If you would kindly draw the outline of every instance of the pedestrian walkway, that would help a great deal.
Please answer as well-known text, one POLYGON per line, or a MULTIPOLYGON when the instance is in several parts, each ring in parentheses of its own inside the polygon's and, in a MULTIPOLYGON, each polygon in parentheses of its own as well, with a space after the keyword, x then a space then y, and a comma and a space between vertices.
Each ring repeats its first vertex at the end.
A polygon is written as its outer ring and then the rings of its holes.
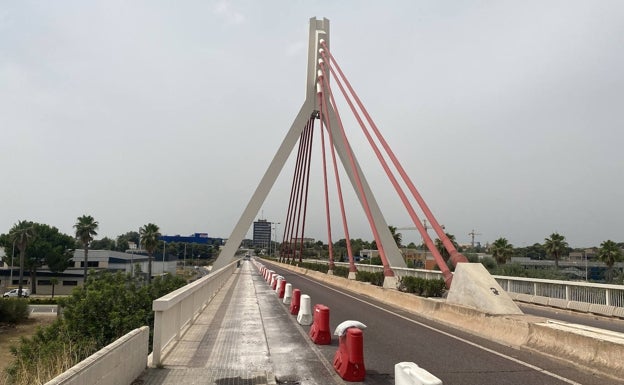
POLYGON ((343 383, 335 374, 331 366, 308 339, 305 333, 260 275, 251 261, 245 261, 198 317, 195 322, 164 358, 162 368, 149 368, 133 385, 173 384, 178 385, 194 384, 237 385, 266 385, 280 383, 319 385, 343 383))

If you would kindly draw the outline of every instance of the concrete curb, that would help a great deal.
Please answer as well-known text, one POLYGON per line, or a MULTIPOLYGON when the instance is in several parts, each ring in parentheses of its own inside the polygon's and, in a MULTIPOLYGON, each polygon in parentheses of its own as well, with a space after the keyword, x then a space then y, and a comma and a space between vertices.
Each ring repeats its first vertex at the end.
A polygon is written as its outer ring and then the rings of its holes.
POLYGON ((624 356, 624 334, 612 332, 606 334, 596 333, 598 329, 569 324, 566 326, 559 323, 549 323, 545 318, 523 315, 491 315, 475 309, 453 304, 447 304, 444 300, 426 298, 361 282, 281 263, 266 261, 284 268, 351 292, 368 296, 384 303, 405 309, 415 314, 499 343, 517 348, 521 348, 541 353, 560 359, 595 372, 620 378, 624 378, 624 361, 618 358, 624 356))

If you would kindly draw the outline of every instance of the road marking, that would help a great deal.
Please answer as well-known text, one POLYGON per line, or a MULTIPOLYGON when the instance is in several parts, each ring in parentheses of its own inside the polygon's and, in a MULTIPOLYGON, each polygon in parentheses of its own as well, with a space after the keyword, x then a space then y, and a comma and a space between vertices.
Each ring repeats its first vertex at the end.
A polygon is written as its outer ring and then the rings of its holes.
POLYGON ((300 274, 293 271, 289 271, 306 280, 363 303, 413 323, 430 330, 454 339, 503 358, 516 363, 564 382, 573 385, 582 385, 582 384, 526 362, 499 352, 465 339, 412 319, 379 306, 341 291, 300 274))

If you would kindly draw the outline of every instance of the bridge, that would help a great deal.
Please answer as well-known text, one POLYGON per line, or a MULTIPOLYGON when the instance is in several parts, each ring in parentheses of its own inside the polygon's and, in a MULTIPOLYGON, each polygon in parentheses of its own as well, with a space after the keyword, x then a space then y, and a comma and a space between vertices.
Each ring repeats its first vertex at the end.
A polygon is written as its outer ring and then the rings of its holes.
MULTIPOLYGON (((342 338, 334 336, 329 345, 316 345, 309 340, 309 326, 295 318, 267 281, 266 272, 270 270, 311 299, 311 303, 329 307, 329 323, 332 333, 342 321, 353 320, 366 325, 362 352, 366 371, 362 384, 395 384, 395 364, 412 361, 445 384, 617 384, 624 375, 624 334, 619 330, 609 330, 576 322, 549 321, 546 317, 525 314, 509 294, 513 285, 504 287, 479 264, 470 264, 456 249, 374 123, 330 51, 329 20, 310 19, 306 97, 280 147, 235 226, 210 274, 154 302, 155 322, 152 354, 147 353, 149 330, 137 329, 49 384, 90 383, 183 384, 342 384, 346 380, 336 372, 334 359, 337 349, 343 349, 342 338), (397 291, 398 272, 406 267, 386 221, 348 140, 329 79, 336 83, 377 158, 404 208, 434 257, 449 293, 446 300, 425 299, 397 291), (340 161, 363 209, 380 254, 384 281, 382 289, 353 280, 359 267, 348 250, 348 279, 331 275, 337 264, 331 251, 332 238, 327 169, 333 169, 342 229, 350 248, 348 227, 336 154, 340 161), (235 254, 297 142, 299 146, 279 261, 240 260, 235 254), (329 274, 316 273, 293 266, 302 261, 302 241, 305 231, 313 131, 320 124, 329 258, 329 274), (454 275, 415 210, 419 209, 445 248, 454 275)), ((606 305, 614 316, 623 307, 607 294, 606 305)), ((528 292, 518 293, 517 300, 528 292)))

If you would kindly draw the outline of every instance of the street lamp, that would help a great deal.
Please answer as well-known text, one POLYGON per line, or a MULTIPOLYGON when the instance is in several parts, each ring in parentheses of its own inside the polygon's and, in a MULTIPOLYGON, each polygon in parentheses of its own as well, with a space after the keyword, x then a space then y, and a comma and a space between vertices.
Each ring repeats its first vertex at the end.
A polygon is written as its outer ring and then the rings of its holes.
POLYGON ((17 239, 16 237, 13 242, 12 251, 11 263, 10 280, 10 284, 8 285, 12 286, 13 284, 13 269, 14 259, 15 243, 17 239))
MULTIPOLYGON (((276 257, 277 251, 277 233, 278 225, 281 223, 279 222, 271 222, 272 225, 276 225, 273 227, 272 226, 272 230, 275 230, 273 234, 274 238, 273 251, 273 256, 276 257)), ((271 239, 270 238, 269 243, 271 243, 271 239)), ((270 254, 270 249, 269 252, 270 254)))
POLYGON ((164 275, 165 263, 165 259, 166 245, 166 241, 163 241, 163 247, 162 264, 162 275, 164 275))

